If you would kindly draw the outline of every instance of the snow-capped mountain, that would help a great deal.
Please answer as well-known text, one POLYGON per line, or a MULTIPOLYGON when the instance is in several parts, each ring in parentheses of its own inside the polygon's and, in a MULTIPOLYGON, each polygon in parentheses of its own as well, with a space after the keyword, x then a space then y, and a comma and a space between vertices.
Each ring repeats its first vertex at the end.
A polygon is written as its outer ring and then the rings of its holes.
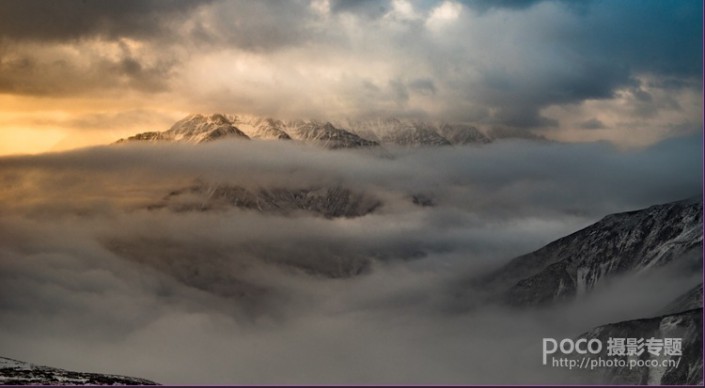
POLYGON ((231 115, 215 114, 207 116, 199 114, 193 114, 175 123, 169 130, 162 132, 147 132, 119 140, 118 143, 137 141, 173 141, 193 143, 200 143, 225 138, 272 140, 287 140, 292 139, 332 149, 365 147, 378 146, 377 142, 365 139, 347 131, 336 127, 328 122, 321 122, 314 120, 285 121, 246 115, 231 115))
POLYGON ((698 198, 654 206, 641 210, 609 215, 591 226, 555 241, 536 251, 516 258, 478 283, 484 288, 501 292, 503 301, 513 305, 535 305, 569 299, 589 291, 601 281, 612 276, 629 272, 633 273, 664 265, 677 258, 689 255, 701 256, 703 235, 702 230, 702 199, 698 198))
POLYGON ((123 376, 81 372, 77 372, 44 366, 41 366, 8 358, 0 357, 0 384, 5 385, 159 385, 156 383, 146 379, 123 376))
POLYGON ((150 205, 150 209, 165 208, 178 211, 221 209, 231 207, 254 210, 265 213, 288 215, 299 213, 306 213, 331 218, 345 217, 349 218, 362 216, 373 212, 383 204, 379 200, 369 195, 357 192, 341 187, 324 187, 290 188, 279 187, 250 189, 240 186, 224 184, 206 184, 201 181, 189 187, 172 191, 159 203, 150 205))
POLYGON ((147 132, 119 140, 118 143, 133 141, 175 141, 189 143, 202 143, 227 138, 232 138, 248 140, 250 138, 233 124, 225 115, 215 114, 208 116, 197 114, 190 115, 174 124, 170 129, 163 132, 147 132))
POLYGON ((232 114, 214 114, 210 115, 192 114, 174 124, 170 129, 162 132, 144 132, 118 141, 118 143, 141 141, 174 141, 196 143, 228 138, 271 140, 287 140, 291 139, 324 147, 329 149, 371 147, 383 144, 409 147, 475 144, 491 143, 492 139, 474 127, 462 124, 434 123, 418 120, 392 118, 365 120, 342 120, 333 122, 313 120, 284 120, 250 115, 232 114))

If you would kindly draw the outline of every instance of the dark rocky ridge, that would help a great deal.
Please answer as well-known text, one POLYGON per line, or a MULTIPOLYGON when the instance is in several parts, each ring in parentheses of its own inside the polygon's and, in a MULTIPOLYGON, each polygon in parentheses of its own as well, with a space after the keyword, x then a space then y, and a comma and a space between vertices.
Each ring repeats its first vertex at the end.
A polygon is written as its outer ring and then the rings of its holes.
POLYGON ((373 212, 381 206, 382 202, 372 196, 340 187, 279 188, 265 188, 249 189, 241 186, 222 184, 209 185, 201 183, 186 188, 172 191, 159 203, 150 206, 151 209, 166 208, 176 211, 202 211, 234 207, 258 211, 264 213, 284 215, 291 215, 298 212, 322 216, 326 218, 337 218, 341 217, 350 218, 363 216, 373 212))
POLYGON ((658 313, 661 315, 667 315, 699 308, 703 308, 703 283, 701 283, 697 286, 696 286, 676 299, 658 313))

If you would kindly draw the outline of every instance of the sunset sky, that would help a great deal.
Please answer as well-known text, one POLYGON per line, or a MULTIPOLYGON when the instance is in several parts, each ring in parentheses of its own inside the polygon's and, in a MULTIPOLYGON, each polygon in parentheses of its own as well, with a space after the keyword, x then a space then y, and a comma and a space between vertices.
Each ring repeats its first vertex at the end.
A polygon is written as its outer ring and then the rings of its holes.
POLYGON ((483 129, 500 128, 510 132, 528 131, 561 141, 610 141, 625 147, 644 146, 671 137, 699 132, 702 126, 702 2, 698 0, 668 1, 411 1, 403 0, 381 1, 188 1, 6 0, 0 2, 0 155, 52 151, 106 143, 137 132, 165 129, 189 112, 253 113, 284 118, 318 118, 398 116, 471 123, 483 129))

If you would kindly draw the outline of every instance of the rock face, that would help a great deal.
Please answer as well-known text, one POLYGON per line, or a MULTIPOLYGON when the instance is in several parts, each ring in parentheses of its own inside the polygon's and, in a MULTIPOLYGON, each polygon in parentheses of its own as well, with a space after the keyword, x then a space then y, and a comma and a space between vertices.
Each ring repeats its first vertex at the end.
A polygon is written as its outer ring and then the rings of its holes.
POLYGON ((118 143, 146 141, 150 142, 163 141, 172 141, 198 143, 227 138, 273 140, 295 140, 320 146, 331 149, 372 147, 384 144, 408 147, 477 144, 491 143, 491 138, 472 126, 462 124, 434 123, 418 120, 392 118, 368 120, 344 120, 333 122, 310 120, 296 120, 288 121, 250 115, 220 114, 205 115, 193 114, 175 123, 169 130, 162 132, 145 132, 118 141, 118 143))
POLYGON ((138 378, 115 375, 67 371, 62 369, 40 366, 7 358, 0 357, 0 384, 7 385, 159 385, 149 380, 138 378))
POLYGON ((553 242, 538 250, 515 259, 479 282, 486 289, 503 290, 502 299, 511 305, 528 306, 569 299, 589 291, 601 281, 612 276, 629 272, 637 272, 669 263, 675 258, 691 254, 700 254, 702 250, 702 198, 653 206, 642 210, 609 215, 593 225, 553 242))
POLYGON ((297 213, 305 213, 322 216, 326 218, 336 218, 343 217, 350 218, 363 216, 373 212, 383 204, 376 198, 341 187, 281 188, 267 188, 249 189, 241 186, 220 184, 211 185, 199 183, 190 187, 173 191, 166 196, 161 203, 150 206, 150 208, 169 208, 176 211, 209 210, 231 207, 254 210, 265 213, 285 215, 291 215, 297 213))
POLYGON ((702 322, 702 304, 699 308, 653 318, 632 320, 609 324, 597 327, 579 336, 588 339, 597 338, 603 343, 603 349, 599 354, 590 356, 591 359, 615 359, 624 360, 627 364, 631 360, 635 363, 639 360, 646 362, 654 362, 659 366, 611 367, 596 368, 588 373, 595 382, 600 384, 681 385, 703 385, 702 322), (653 354, 645 350, 641 355, 621 356, 608 355, 607 345, 610 338, 633 338, 646 340, 653 338, 661 340, 668 338, 681 339, 682 343, 681 350, 683 355, 667 355, 662 352, 658 355, 653 354))

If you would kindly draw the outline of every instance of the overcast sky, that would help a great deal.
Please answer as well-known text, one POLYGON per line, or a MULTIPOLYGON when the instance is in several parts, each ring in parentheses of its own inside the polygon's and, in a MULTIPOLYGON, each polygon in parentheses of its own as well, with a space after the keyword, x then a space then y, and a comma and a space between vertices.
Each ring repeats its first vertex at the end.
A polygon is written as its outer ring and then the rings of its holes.
POLYGON ((167 129, 172 122, 191 112, 255 113, 285 118, 322 118, 381 116, 408 116, 471 123, 483 128, 503 127, 520 131, 533 131, 557 140, 576 141, 608 140, 624 146, 643 146, 668 137, 700 131, 702 123, 702 1, 483 1, 337 1, 333 0, 267 1, 79 1, 8 0, 0 2, 0 154, 46 151, 106 142, 140 131, 167 129))

